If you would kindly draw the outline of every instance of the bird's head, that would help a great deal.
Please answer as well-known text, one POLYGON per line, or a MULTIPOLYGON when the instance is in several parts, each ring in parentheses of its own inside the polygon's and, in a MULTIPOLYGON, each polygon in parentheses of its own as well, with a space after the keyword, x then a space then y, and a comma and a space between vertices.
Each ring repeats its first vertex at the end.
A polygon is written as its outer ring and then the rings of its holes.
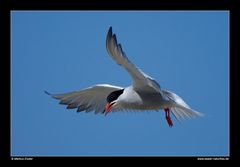
POLYGON ((120 90, 114 91, 112 92, 108 95, 106 101, 107 99, 107 105, 106 103, 105 110, 107 114, 111 109, 112 109, 116 108, 118 104, 118 97, 123 93, 124 89, 122 89, 120 90))

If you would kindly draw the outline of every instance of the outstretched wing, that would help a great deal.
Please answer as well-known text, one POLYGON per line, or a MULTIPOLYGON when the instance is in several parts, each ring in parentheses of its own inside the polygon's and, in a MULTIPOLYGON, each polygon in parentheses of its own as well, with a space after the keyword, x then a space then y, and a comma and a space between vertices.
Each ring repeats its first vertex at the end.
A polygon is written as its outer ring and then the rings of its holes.
POLYGON ((133 79, 133 86, 135 90, 146 90, 151 91, 151 90, 159 92, 160 90, 160 85, 152 78, 143 72, 139 69, 135 67, 135 66, 127 57, 122 48, 121 44, 119 44, 117 43, 117 39, 115 34, 112 34, 112 27, 110 27, 108 32, 106 40, 106 44, 107 50, 109 54, 116 62, 118 64, 122 66, 126 69, 133 79))
POLYGON ((85 111, 87 112, 91 111, 95 111, 95 113, 103 112, 106 104, 107 103, 106 99, 109 94, 114 91, 124 89, 121 87, 105 84, 100 84, 81 90, 63 94, 51 94, 47 92, 46 93, 58 100, 60 100, 60 104, 68 105, 66 109, 70 109, 77 108, 77 112, 85 111))

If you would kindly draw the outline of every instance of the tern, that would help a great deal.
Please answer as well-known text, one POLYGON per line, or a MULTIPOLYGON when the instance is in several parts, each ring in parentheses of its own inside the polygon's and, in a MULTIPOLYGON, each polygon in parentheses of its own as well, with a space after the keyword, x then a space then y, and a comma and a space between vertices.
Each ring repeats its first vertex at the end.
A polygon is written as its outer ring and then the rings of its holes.
POLYGON ((121 44, 117 42, 117 39, 116 35, 112 33, 112 27, 110 27, 107 34, 106 41, 106 47, 108 53, 116 63, 124 68, 129 74, 132 78, 133 82, 130 86, 126 87, 122 87, 106 84, 98 84, 78 91, 74 91, 69 93, 59 94, 51 94, 46 91, 44 92, 52 97, 61 101, 58 103, 62 104, 67 105, 67 109, 72 109, 77 108, 77 112, 86 111, 86 112, 95 111, 95 113, 101 113, 106 115, 111 111, 119 111, 124 110, 133 111, 131 110, 142 111, 151 110, 155 111, 164 110, 166 121, 171 128, 173 125, 170 115, 172 113, 179 122, 186 118, 193 118, 198 116, 202 116, 203 114, 192 109, 185 103, 183 99, 174 93, 167 90, 163 90, 157 82, 151 77, 135 66, 128 58, 122 48, 121 44))

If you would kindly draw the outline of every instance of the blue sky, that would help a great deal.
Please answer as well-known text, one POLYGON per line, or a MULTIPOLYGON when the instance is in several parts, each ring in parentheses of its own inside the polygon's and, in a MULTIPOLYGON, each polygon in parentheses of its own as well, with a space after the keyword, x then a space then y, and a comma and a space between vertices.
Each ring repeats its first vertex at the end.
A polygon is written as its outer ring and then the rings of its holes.
POLYGON ((11 16, 11 128, 11 155, 20 156, 209 156, 222 156, 229 155, 229 12, 225 11, 153 11, 149 12, 103 11, 73 11, 69 12, 65 11, 12 11, 11 16), (107 53, 105 45, 106 33, 111 25, 128 58, 146 73, 157 80, 163 89, 172 91, 179 95, 195 110, 204 113, 204 117, 184 121, 180 124, 172 115, 174 127, 169 128, 165 119, 163 111, 157 112, 153 111, 145 112, 116 112, 106 116, 83 112, 79 113, 74 110, 67 110, 65 106, 59 105, 57 100, 53 99, 45 94, 44 90, 54 93, 63 93, 82 89, 96 84, 105 83, 121 86, 129 86, 132 82, 127 72, 113 61, 107 53))

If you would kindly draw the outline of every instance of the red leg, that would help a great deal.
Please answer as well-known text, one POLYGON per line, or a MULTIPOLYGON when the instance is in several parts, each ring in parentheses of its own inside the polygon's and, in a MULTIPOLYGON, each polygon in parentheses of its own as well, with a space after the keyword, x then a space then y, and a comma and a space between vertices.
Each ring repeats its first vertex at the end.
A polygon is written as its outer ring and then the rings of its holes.
POLYGON ((171 126, 172 128, 173 124, 170 116, 170 109, 168 108, 164 108, 165 113, 165 117, 170 128, 171 126))

